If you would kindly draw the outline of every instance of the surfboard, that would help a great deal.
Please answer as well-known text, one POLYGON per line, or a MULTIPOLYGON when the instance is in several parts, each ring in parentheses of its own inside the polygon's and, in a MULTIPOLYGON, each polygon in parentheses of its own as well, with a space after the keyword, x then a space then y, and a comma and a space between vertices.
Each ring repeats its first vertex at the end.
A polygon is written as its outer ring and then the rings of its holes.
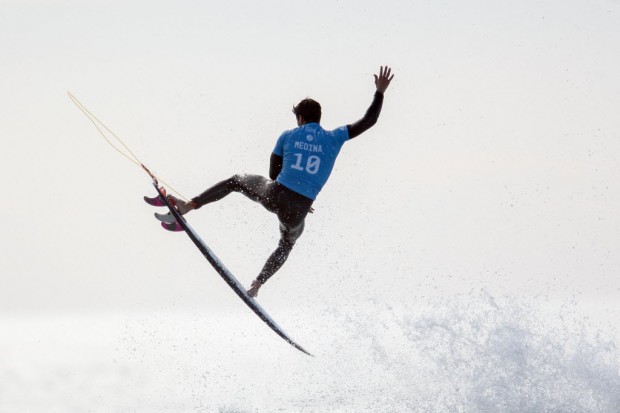
POLYGON ((266 324, 279 336, 296 349, 310 356, 313 356, 290 337, 275 321, 259 303, 252 297, 248 295, 247 291, 243 286, 201 238, 182 215, 175 208, 167 197, 164 189, 158 185, 158 182, 154 179, 153 184, 163 204, 169 209, 170 213, 202 254, 215 270, 228 285, 245 304, 266 324))

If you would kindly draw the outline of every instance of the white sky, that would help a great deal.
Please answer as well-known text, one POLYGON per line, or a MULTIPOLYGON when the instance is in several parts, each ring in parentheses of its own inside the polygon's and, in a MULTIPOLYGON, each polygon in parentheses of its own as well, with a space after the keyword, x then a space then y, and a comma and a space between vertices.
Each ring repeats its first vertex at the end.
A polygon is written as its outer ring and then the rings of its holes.
MULTIPOLYGON (((316 201, 316 211, 285 268, 267 284, 259 297, 267 308, 279 305, 326 305, 369 296, 396 302, 418 295, 485 289, 497 294, 562 295, 605 301, 620 299, 620 189, 617 181, 620 174, 620 1, 300 1, 162 2, 0 0, 0 167, 2 186, 0 253, 0 313, 131 308, 167 308, 240 305, 184 235, 163 233, 140 197, 152 193, 148 177, 109 147, 66 96, 68 89, 126 142, 144 163, 188 197, 237 172, 267 173, 270 152, 280 132, 295 126, 290 107, 308 95, 323 103, 323 125, 330 129, 359 119, 370 103, 374 89, 372 74, 383 64, 390 64, 397 75, 387 94, 380 122, 369 132, 345 146, 329 183, 316 201)), ((276 218, 237 194, 188 216, 189 220, 243 283, 250 283, 277 242, 276 218)))

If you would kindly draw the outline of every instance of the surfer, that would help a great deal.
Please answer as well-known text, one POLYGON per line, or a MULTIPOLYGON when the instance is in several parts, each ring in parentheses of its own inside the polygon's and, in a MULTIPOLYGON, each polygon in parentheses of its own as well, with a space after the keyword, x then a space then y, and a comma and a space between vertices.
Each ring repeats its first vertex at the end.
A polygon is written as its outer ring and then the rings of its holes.
POLYGON ((256 297, 262 285, 281 268, 304 229, 304 222, 307 214, 313 212, 312 205, 318 194, 329 178, 339 151, 345 142, 358 136, 373 126, 377 121, 381 110, 385 92, 394 76, 391 72, 391 67, 381 66, 378 75, 374 75, 376 90, 372 103, 362 118, 356 122, 330 131, 323 129, 320 124, 321 114, 321 105, 309 97, 293 107, 298 127, 282 133, 277 141, 270 159, 269 178, 250 174, 238 174, 216 184, 188 202, 172 197, 179 212, 183 214, 223 198, 232 192, 240 192, 252 200, 259 203, 269 211, 277 215, 279 221, 280 237, 277 249, 270 255, 261 271, 248 290, 249 296, 256 297))

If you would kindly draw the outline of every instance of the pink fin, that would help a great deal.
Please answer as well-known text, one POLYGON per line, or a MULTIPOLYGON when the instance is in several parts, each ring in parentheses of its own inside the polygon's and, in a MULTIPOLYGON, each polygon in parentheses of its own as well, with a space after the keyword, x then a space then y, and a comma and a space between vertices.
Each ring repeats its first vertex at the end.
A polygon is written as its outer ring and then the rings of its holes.
POLYGON ((165 204, 159 195, 152 198, 150 198, 146 196, 143 197, 144 201, 150 205, 159 207, 164 206, 165 206, 165 204))
POLYGON ((183 227, 175 221, 176 222, 171 223, 161 222, 161 226, 168 231, 177 232, 183 231, 183 227))

